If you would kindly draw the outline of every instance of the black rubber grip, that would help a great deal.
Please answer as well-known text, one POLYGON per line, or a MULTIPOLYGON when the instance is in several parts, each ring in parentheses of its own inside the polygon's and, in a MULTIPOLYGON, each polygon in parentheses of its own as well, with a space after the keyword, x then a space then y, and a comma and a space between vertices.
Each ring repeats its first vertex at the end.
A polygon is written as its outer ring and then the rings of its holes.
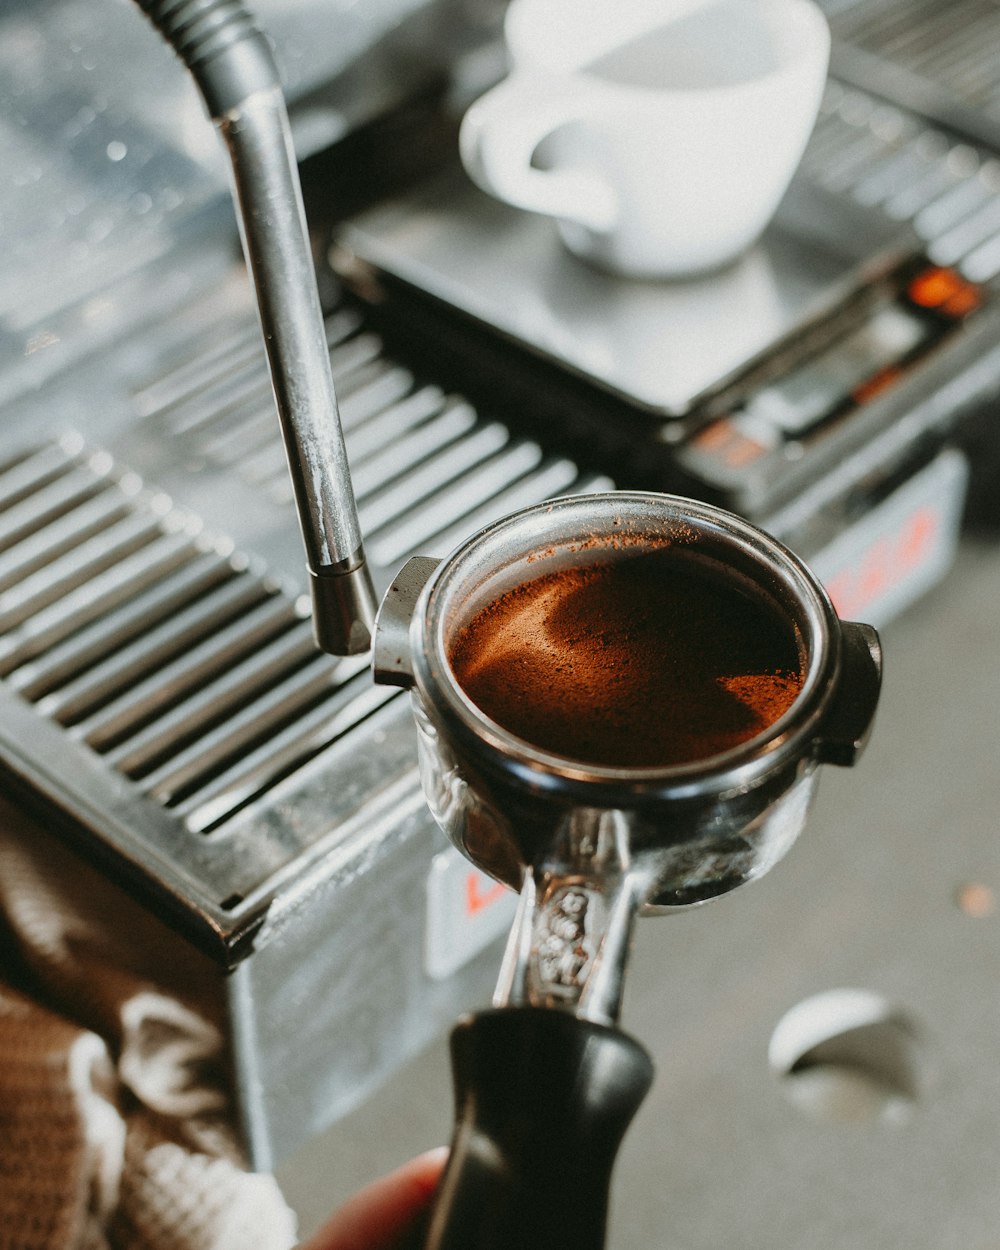
POLYGON ((270 44, 241 0, 136 0, 137 5, 153 23, 194 76, 213 118, 220 119, 254 93, 280 85, 280 79, 270 44))
POLYGON ((621 1140, 652 1081, 653 1067, 647 1052, 626 1034, 555 1010, 508 1008, 473 1016, 460 1023, 452 1033, 451 1048, 456 1105, 456 1123, 450 1159, 439 1186, 431 1214, 425 1250, 548 1250, 567 1245, 576 1250, 599 1250, 604 1244, 611 1173, 621 1140))

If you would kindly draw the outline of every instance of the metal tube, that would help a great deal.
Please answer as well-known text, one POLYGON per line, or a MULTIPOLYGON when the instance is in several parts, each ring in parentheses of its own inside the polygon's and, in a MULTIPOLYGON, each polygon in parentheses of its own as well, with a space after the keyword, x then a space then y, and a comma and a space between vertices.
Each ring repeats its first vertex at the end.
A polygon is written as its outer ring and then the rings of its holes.
POLYGON ((309 568, 316 640, 323 649, 335 655, 350 655, 369 649, 377 604, 365 558, 340 420, 285 101, 269 43, 240 0, 136 0, 194 76, 230 154, 234 199, 247 263, 251 274, 309 568))
POLYGON ((253 278, 274 393, 308 559, 318 642, 333 654, 351 654, 368 649, 377 604, 366 565, 336 397, 283 94, 278 87, 252 95, 216 122, 231 156, 234 192, 247 261, 253 278))

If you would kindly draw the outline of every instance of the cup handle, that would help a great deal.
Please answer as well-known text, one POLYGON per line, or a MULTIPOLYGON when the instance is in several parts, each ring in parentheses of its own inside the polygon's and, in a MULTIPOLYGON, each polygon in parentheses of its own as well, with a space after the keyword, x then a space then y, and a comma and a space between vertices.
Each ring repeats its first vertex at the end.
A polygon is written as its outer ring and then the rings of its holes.
POLYGON ((584 118, 596 109, 584 89, 575 84, 533 79, 526 75, 511 75, 478 99, 464 115, 459 136, 460 155, 469 175, 483 190, 517 207, 572 221, 602 234, 613 228, 619 213, 618 199, 611 185, 596 176, 575 170, 542 170, 531 167, 532 156, 543 139, 565 123, 584 118))

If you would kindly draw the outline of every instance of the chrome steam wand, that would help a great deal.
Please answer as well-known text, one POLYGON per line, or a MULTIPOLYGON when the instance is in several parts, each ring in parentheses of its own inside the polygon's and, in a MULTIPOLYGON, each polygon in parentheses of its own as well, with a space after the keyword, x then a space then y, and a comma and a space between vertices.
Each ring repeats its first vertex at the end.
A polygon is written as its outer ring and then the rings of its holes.
POLYGON ((194 76, 209 112, 227 146, 231 162, 233 194, 246 259, 252 277, 276 403, 308 561, 316 637, 321 649, 340 656, 368 650, 377 604, 364 553, 334 386, 285 101, 270 44, 240 0, 135 0, 194 76))

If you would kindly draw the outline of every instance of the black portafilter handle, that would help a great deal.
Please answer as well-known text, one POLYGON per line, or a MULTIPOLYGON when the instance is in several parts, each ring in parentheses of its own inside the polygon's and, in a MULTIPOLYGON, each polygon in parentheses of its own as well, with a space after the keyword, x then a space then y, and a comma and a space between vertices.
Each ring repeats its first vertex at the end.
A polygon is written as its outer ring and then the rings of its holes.
POLYGON ((566 1245, 578 1250, 599 1250, 604 1246, 611 1175, 620 1142, 652 1082, 653 1064, 641 1045, 617 1029, 578 1018, 560 1010, 507 1006, 468 1017, 457 1025, 450 1040, 455 1097, 455 1127, 450 1156, 432 1207, 424 1250, 549 1250, 566 1245))

